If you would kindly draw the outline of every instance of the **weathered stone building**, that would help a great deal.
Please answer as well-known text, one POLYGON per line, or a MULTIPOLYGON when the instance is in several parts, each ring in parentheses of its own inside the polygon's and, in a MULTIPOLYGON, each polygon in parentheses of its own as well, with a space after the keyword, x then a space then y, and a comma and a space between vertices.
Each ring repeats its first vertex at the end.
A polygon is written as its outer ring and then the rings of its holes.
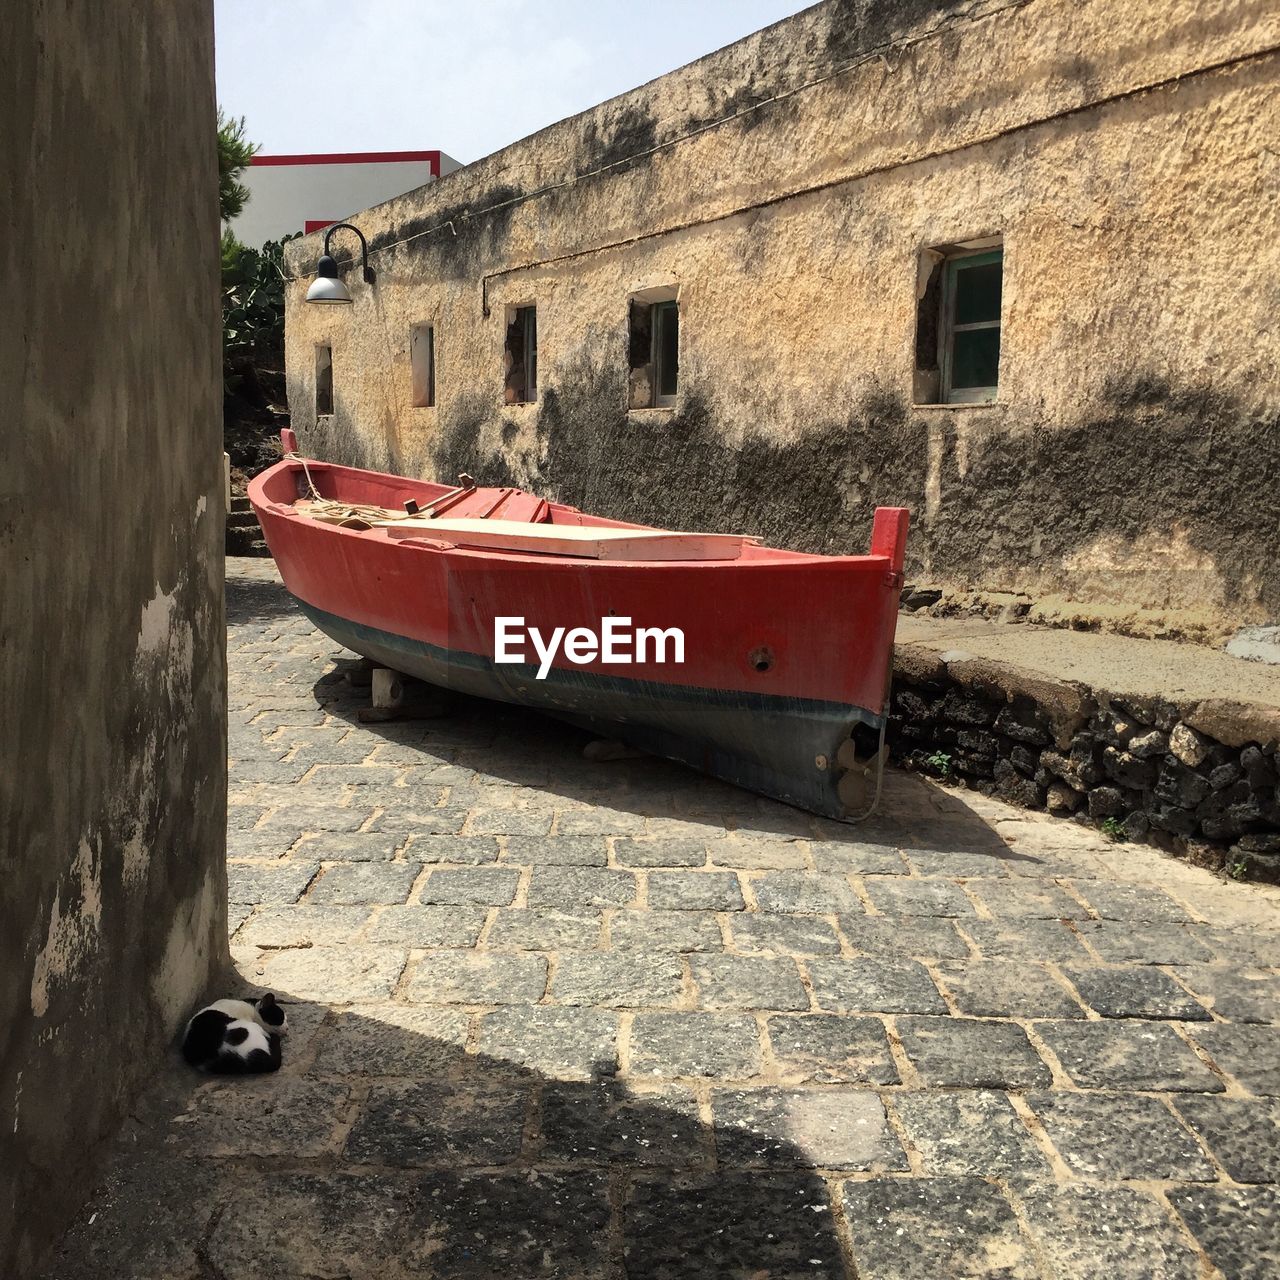
MULTIPOLYGON (((908 576, 956 589, 1016 590, 1124 613, 1153 609, 1208 628, 1280 615, 1277 496, 1280 479, 1280 245, 1273 228, 1280 183, 1280 13, 1261 0, 1131 5, 1110 0, 948 1, 831 0, 354 219, 372 245, 373 286, 348 271, 353 307, 302 305, 320 248, 317 235, 292 244, 288 323, 291 408, 306 448, 326 457, 400 471, 512 482, 615 517, 763 534, 778 544, 825 551, 863 549, 874 504, 907 504, 915 515, 908 576)), ((341 258, 355 237, 336 233, 341 258)))
POLYGON ((89 1188, 100 1144, 116 1127, 214 970, 226 960, 225 785, 226 765, 216 166, 211 5, 172 6, 158 0, 10 5, 0 68, 0 143, 9 171, 0 186, 0 274, 6 306, 0 314, 0 703, 4 728, 0 759, 0 1276, 24 1277, 89 1188))

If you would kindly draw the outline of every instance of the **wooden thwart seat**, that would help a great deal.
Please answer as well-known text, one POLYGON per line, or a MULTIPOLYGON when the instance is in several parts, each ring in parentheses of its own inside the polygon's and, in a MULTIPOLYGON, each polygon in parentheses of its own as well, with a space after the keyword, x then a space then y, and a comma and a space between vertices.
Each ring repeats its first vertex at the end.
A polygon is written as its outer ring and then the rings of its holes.
POLYGON ((717 534, 540 523, 527 523, 517 520, 444 516, 437 519, 405 519, 374 523, 395 538, 426 538, 446 540, 460 546, 507 550, 596 559, 642 561, 737 560, 745 543, 755 540, 736 534, 717 534))

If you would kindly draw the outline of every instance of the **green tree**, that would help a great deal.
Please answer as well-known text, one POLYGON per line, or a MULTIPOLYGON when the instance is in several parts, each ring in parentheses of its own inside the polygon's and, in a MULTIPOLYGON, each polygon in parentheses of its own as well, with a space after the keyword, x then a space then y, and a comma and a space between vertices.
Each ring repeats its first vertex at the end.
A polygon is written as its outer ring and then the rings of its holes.
POLYGON ((268 242, 258 249, 241 245, 227 228, 222 237, 222 287, 224 386, 228 393, 235 392, 258 360, 277 360, 283 352, 284 324, 284 294, 283 247, 294 235, 268 242))
POLYGON ((235 118, 227 116, 219 106, 217 115, 219 171, 219 194, 221 219, 225 223, 229 222, 241 212, 249 197, 249 190, 239 179, 259 148, 246 138, 245 117, 235 118))

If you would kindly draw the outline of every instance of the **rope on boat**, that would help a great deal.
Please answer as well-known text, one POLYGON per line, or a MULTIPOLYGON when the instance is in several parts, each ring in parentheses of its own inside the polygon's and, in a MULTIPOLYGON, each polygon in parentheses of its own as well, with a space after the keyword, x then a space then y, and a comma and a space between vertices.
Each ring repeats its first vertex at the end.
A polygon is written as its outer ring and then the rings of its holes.
POLYGON ((284 453, 284 459, 300 463, 304 472, 310 496, 317 501, 325 501, 315 486, 308 468, 306 459, 294 450, 284 453))
POLYGON ((863 822, 870 818, 876 811, 880 801, 886 760, 885 745, 888 715, 888 706, 886 705, 885 714, 880 727, 877 753, 875 777, 875 790, 873 798, 868 808, 856 818, 848 819, 852 825, 863 822))
POLYGON ((285 459, 300 463, 305 476, 309 499, 306 505, 295 504, 302 513, 320 521, 352 528, 369 528, 376 522, 410 519, 410 513, 404 510, 389 509, 373 504, 349 503, 323 497, 315 486, 305 458, 293 451, 284 455, 285 459))

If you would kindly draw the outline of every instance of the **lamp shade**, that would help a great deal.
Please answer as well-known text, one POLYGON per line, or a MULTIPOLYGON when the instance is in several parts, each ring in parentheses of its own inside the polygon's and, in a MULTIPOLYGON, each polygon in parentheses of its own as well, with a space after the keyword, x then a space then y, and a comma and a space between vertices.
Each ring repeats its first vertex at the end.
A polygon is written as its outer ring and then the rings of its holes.
POLYGON ((332 257, 327 254, 319 259, 316 279, 310 284, 305 300, 310 303, 333 304, 350 304, 352 300, 346 285, 338 276, 336 263, 332 257))

